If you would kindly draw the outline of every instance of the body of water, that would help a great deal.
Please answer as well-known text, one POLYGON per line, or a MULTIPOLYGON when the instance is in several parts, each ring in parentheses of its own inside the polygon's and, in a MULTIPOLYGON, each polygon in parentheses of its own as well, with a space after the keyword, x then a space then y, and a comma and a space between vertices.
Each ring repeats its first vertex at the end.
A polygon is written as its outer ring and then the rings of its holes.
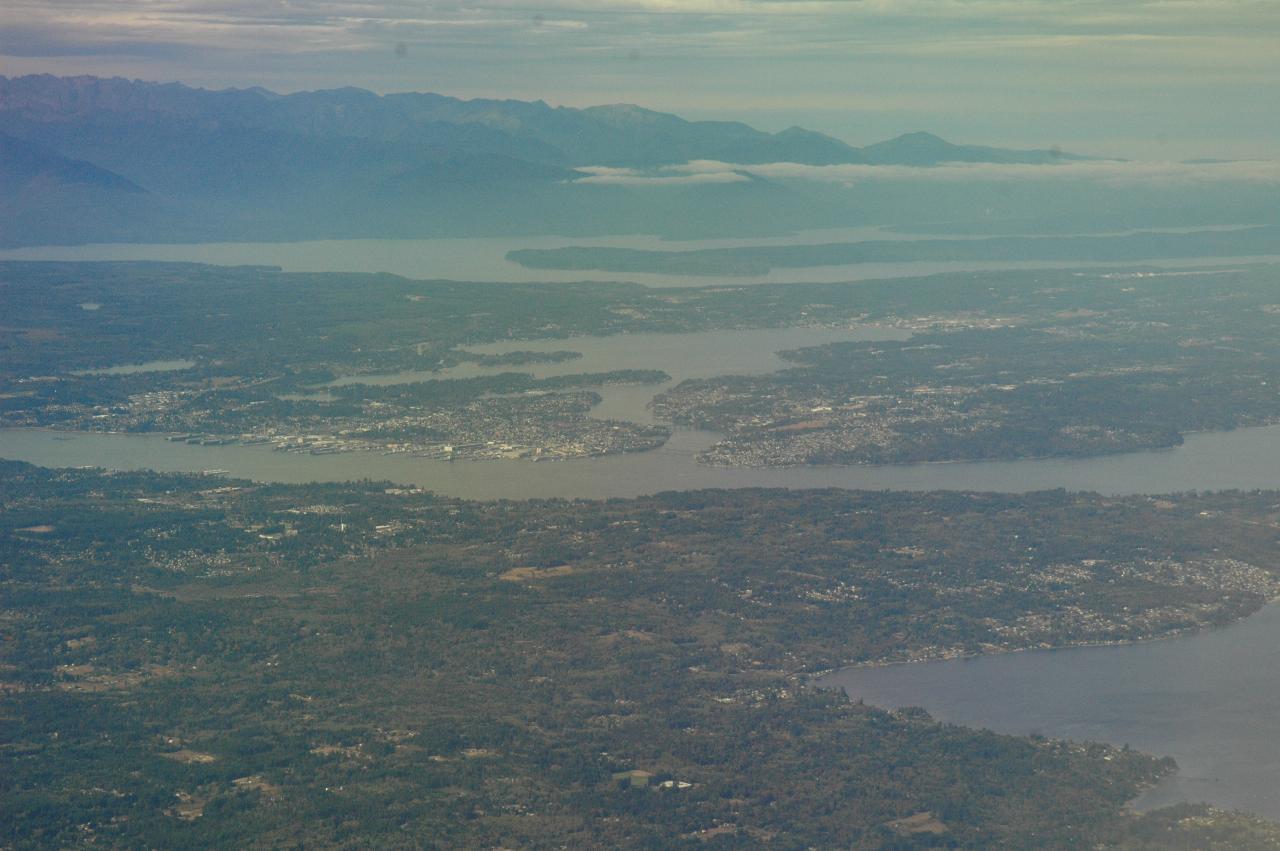
POLYGON ((73 375, 118 375, 185 370, 195 366, 195 361, 183 359, 157 360, 140 363, 73 371, 73 375))
POLYGON ((645 423, 655 422, 648 404, 658 394, 682 380, 726 375, 765 374, 790 366, 776 353, 797 348, 839 342, 907 340, 912 335, 906 330, 885 326, 868 325, 850 328, 789 328, 726 330, 683 334, 655 333, 573 337, 555 340, 511 341, 469 347, 469 352, 497 355, 519 351, 541 353, 573 350, 584 356, 573 360, 487 367, 468 362, 436 371, 408 371, 384 374, 344 376, 325 386, 358 384, 387 385, 442 379, 469 378, 513 372, 530 374, 537 378, 632 369, 662 370, 672 378, 657 385, 613 385, 597 388, 604 400, 591 411, 594 417, 645 423))
POLYGON ((1221 807, 1242 809, 1280 820, 1280 634, 1280 606, 1274 605, 1235 625, 1192 635, 1141 644, 1023 652, 941 662, 846 669, 827 676, 821 682, 875 705, 888 707, 923 706, 939 720, 1004 732, 1126 744, 1146 752, 1174 756, 1181 770, 1135 802, 1140 809, 1187 801, 1209 801, 1221 807))
MULTIPOLYGON (((938 464, 772 468, 728 468, 699 465, 693 456, 720 438, 713 432, 677 430, 666 446, 656 451, 564 461, 438 461, 401 454, 354 453, 317 455, 276 452, 265 446, 200 446, 167 441, 163 435, 76 433, 20 429, 0 431, 0 456, 50 466, 86 466, 173 471, 228 470, 232 475, 262 481, 299 482, 356 480, 368 477, 421 486, 443 494, 480 499, 555 497, 578 498, 629 497, 676 489, 761 487, 926 490, 940 489, 1021 492, 1059 487, 1110 494, 1148 493, 1227 488, 1280 488, 1280 426, 1191 435, 1182 447, 1084 459, 1054 459, 938 464)), ((539 377, 616 369, 663 369, 673 378, 663 385, 616 385, 599 388, 604 401, 593 409, 593 416, 652 423, 649 403, 657 392, 679 380, 719 375, 768 373, 788 366, 777 351, 838 341, 905 339, 909 333, 891 327, 867 326, 847 329, 795 328, 732 330, 684 334, 635 334, 534 341, 508 341, 474 348, 479 353, 579 351, 582 359, 522 366, 488 367, 466 364, 436 372, 350 377, 343 380, 392 383, 525 370, 539 377)))
POLYGON ((233 476, 273 482, 346 481, 370 478, 423 487, 443 494, 478 499, 633 497, 668 490, 757 487, 928 490, 971 490, 1015 493, 1058 488, 1115 495, 1237 488, 1280 488, 1280 425, 1194 435, 1178 448, 1083 459, 1053 459, 913 465, 764 468, 711 467, 696 463, 694 453, 711 445, 719 436, 711 432, 678 431, 664 448, 649 452, 562 461, 436 461, 404 455, 382 455, 365 452, 314 456, 273 451, 265 446, 200 446, 168 441, 161 435, 62 432, 36 429, 0 429, 0 457, 54 467, 97 466, 115 469, 153 469, 163 471, 227 470, 233 476))
POLYGON ((764 275, 732 277, 528 269, 505 259, 509 250, 591 246, 663 250, 684 250, 895 239, 902 240, 933 238, 866 227, 812 231, 767 238, 697 240, 672 242, 644 235, 586 238, 564 237, 497 237, 388 240, 368 239, 267 243, 144 244, 102 244, 30 247, 0 251, 0 260, 146 260, 207 263, 221 265, 271 265, 293 272, 387 272, 411 278, 496 282, 628 281, 656 287, 677 287, 731 284, 844 282, 956 272, 1028 269, 1142 266, 1176 269, 1215 265, 1280 261, 1280 254, 1257 257, 1224 257, 1136 260, 1125 264, 1049 261, 984 261, 874 263, 775 269, 764 275))

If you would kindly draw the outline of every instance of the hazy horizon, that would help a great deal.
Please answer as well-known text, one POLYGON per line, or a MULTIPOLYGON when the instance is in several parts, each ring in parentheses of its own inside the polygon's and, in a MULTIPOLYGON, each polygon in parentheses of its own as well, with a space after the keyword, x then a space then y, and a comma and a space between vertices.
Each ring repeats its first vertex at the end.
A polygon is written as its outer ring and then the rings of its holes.
POLYGON ((1187 0, 1183 2, 921 2, 914 0, 771 2, 617 0, 613 3, 493 1, 462 6, 444 3, 360 3, 323 0, 272 4, 184 0, 166 4, 16 1, 0 12, 0 73, 14 76, 30 73, 83 74, 178 82, 209 88, 260 86, 283 92, 351 85, 376 91, 431 91, 454 96, 523 99, 577 107, 623 101, 692 118, 740 120, 771 132, 797 124, 861 145, 921 129, 959 142, 1042 148, 1057 146, 1082 153, 1151 159, 1280 157, 1280 99, 1273 81, 1280 76, 1279 28, 1273 4, 1251 0, 1187 0))

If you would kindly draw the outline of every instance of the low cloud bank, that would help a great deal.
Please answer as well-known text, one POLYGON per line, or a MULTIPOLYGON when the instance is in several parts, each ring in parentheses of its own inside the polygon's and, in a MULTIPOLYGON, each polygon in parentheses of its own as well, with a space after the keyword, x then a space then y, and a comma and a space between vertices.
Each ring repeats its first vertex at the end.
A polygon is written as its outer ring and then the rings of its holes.
POLYGON ((645 171, 630 168, 586 167, 575 169, 590 175, 573 181, 582 184, 656 186, 702 184, 719 184, 745 182, 752 179, 747 175, 740 172, 739 167, 721 163, 715 163, 716 168, 685 170, 691 164, 653 171, 645 171))
POLYGON ((951 163, 927 167, 892 165, 844 164, 819 166, 794 163, 738 164, 704 160, 645 170, 625 168, 591 167, 578 169, 589 174, 576 183, 646 186, 737 183, 751 180, 751 175, 769 179, 796 180, 852 185, 862 182, 882 180, 968 182, 1033 180, 1038 181, 1090 181, 1117 186, 1192 186, 1242 182, 1280 185, 1280 161, 1183 162, 1094 160, 1047 164, 951 163))

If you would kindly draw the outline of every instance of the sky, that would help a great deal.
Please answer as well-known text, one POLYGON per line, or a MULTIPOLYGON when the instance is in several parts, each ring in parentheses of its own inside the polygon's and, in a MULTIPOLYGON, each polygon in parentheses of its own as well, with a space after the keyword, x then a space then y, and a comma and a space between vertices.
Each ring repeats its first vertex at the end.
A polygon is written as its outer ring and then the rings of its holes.
POLYGON ((1280 158, 1280 0, 594 0, 454 0, 0 0, 0 74, 88 74, 180 82, 213 88, 260 85, 280 92, 351 85, 378 91, 433 91, 461 97, 510 97, 574 106, 627 102, 698 118, 737 119, 771 131, 796 124, 829 133, 859 145, 922 129, 958 142, 1044 148, 1153 160, 1199 157, 1280 158))

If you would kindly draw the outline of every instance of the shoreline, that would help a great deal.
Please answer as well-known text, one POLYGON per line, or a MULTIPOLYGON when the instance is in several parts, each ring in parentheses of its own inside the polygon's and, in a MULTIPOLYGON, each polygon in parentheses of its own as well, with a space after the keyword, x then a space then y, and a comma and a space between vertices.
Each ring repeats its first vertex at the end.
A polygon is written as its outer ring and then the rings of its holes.
POLYGON ((1059 651, 1096 648, 1138 646, 1225 629, 1240 624, 1271 606, 1280 605, 1280 594, 1268 599, 1248 613, 1221 624, 1203 624, 1177 629, 1161 635, 1130 639, 1120 639, 1105 641, 1083 641, 1043 646, 998 648, 993 650, 968 652, 952 656, 939 656, 919 659, 891 660, 884 659, 856 662, 814 672, 808 675, 810 683, 846 671, 912 666, 961 661, 1031 652, 1051 653, 1059 651))

